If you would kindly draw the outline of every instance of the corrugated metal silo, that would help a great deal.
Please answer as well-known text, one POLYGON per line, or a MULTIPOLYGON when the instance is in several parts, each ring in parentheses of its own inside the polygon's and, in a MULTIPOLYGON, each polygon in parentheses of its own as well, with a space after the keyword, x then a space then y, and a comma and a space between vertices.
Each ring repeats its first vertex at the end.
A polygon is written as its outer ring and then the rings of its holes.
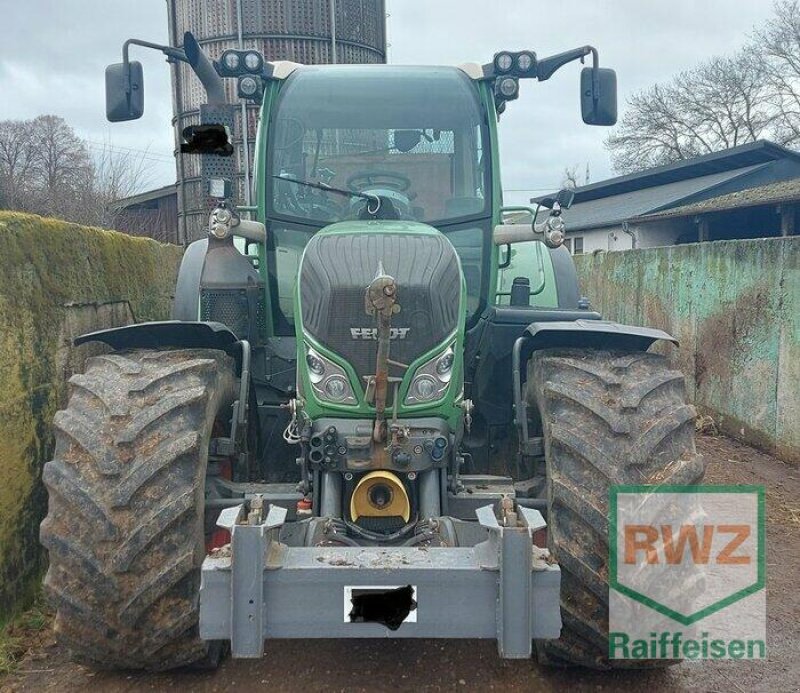
MULTIPOLYGON (((267 60, 289 60, 305 64, 324 63, 380 63, 386 60, 385 0, 167 0, 171 45, 182 46, 184 31, 191 31, 209 56, 216 61, 227 48, 253 48, 262 52, 267 60)), ((179 233, 186 242, 202 236, 207 218, 208 203, 201 182, 201 165, 210 165, 197 156, 178 157, 177 170, 179 217, 179 233)), ((184 127, 199 122, 199 108, 205 101, 204 90, 187 65, 178 62, 173 72, 173 108, 177 139, 184 127)), ((253 146, 259 107, 252 103, 244 109, 237 107, 234 114, 235 162, 235 198, 245 202, 248 165, 253 161, 253 146), (244 147, 241 127, 243 109, 247 114, 247 153, 244 147)), ((236 80, 227 79, 224 84, 230 103, 241 104, 236 95, 236 80)))

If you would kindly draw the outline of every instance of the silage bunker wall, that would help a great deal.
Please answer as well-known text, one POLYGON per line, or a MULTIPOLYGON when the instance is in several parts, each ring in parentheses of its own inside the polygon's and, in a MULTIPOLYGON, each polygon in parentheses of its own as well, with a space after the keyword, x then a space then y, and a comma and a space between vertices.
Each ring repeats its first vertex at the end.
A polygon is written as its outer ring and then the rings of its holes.
POLYGON ((715 242, 576 256, 582 292, 606 318, 629 324, 653 326, 666 330, 678 338, 681 347, 659 347, 686 376, 689 395, 701 411, 712 415, 725 433, 795 462, 800 462, 800 237, 715 242))
POLYGON ((38 526, 46 510, 46 495, 41 482, 42 467, 53 451, 51 423, 55 411, 66 402, 66 381, 75 370, 80 370, 86 357, 103 349, 93 345, 71 348, 71 339, 80 334, 101 328, 168 318, 182 249, 127 235, 24 214, 0 212, 0 625, 33 595, 44 568, 44 557, 38 542, 38 526))

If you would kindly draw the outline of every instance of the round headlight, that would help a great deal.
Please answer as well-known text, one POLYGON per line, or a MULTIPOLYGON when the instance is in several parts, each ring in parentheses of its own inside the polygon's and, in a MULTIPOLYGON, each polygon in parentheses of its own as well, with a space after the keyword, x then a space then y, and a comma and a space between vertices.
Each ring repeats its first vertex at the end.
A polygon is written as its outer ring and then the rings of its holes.
POLYGON ((435 370, 438 376, 448 376, 451 372, 454 361, 454 354, 452 350, 449 350, 441 356, 437 362, 435 370))
POLYGON ((512 68, 513 64, 513 57, 510 53, 506 52, 500 52, 495 57, 495 65, 498 71, 503 72, 508 72, 512 68))
POLYGON ((230 71, 235 71, 239 69, 240 63, 240 57, 238 53, 231 51, 224 53, 222 60, 225 67, 227 69, 230 71))
POLYGON ((520 72, 527 72, 531 70, 534 63, 534 59, 532 53, 523 52, 518 55, 517 60, 517 67, 520 72))
POLYGON ((239 80, 239 94, 248 97, 252 96, 258 91, 258 83, 254 77, 246 76, 239 80))
POLYGON ((230 210, 224 207, 216 207, 212 212, 209 225, 209 233, 216 238, 221 240, 227 238, 231 230, 233 217, 230 210))
POLYGON ((547 246, 551 248, 557 248, 563 244, 565 237, 565 225, 563 219, 559 216, 557 217, 549 217, 546 226, 544 234, 544 241, 547 246))
POLYGON ((244 58, 244 62, 245 66, 248 70, 252 72, 256 72, 260 70, 262 63, 261 56, 257 53, 252 51, 245 54, 244 58))
POLYGON ((225 224, 216 223, 211 225, 210 230, 211 235, 220 240, 227 238, 230 230, 229 226, 225 224))
POLYGON ((439 386, 433 377, 426 374, 416 376, 412 384, 412 394, 418 401, 427 401, 433 398, 436 394, 439 388, 439 386))
POLYGON ((508 77, 501 80, 499 86, 499 90, 502 95, 507 98, 510 98, 516 95, 518 90, 518 83, 514 78, 508 77))
POLYGON ((346 398, 348 391, 348 384, 346 379, 342 375, 334 374, 327 378, 324 384, 324 390, 327 396, 333 401, 340 401, 346 398))
POLYGON ((306 363, 311 373, 318 376, 324 375, 325 370, 325 366, 323 361, 315 353, 308 351, 306 358, 306 363))

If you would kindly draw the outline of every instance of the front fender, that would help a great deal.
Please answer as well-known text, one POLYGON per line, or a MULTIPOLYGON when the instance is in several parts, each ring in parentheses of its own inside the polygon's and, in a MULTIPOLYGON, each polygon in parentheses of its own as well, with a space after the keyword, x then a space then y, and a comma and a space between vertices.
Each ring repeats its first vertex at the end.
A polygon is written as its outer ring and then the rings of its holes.
POLYGON ((522 395, 522 385, 525 374, 522 369, 534 351, 551 348, 562 349, 578 348, 583 349, 638 351, 645 351, 657 340, 669 341, 677 346, 678 341, 666 332, 658 329, 625 325, 610 321, 579 319, 572 321, 532 322, 526 329, 522 336, 517 339, 512 349, 512 367, 513 401, 523 449, 529 454, 540 451, 539 444, 529 437, 527 407, 522 395))
POLYGON ((239 341, 235 334, 224 324, 216 322, 207 322, 171 320, 172 321, 147 322, 116 328, 101 330, 80 336, 74 340, 75 346, 94 341, 102 342, 117 350, 144 348, 153 349, 169 347, 178 348, 207 348, 228 351, 239 341))
POLYGON ((524 335, 527 353, 546 348, 575 348, 616 349, 638 351, 646 351, 655 341, 662 340, 678 345, 678 339, 659 329, 625 325, 610 321, 578 319, 573 321, 534 322, 527 327, 524 335))

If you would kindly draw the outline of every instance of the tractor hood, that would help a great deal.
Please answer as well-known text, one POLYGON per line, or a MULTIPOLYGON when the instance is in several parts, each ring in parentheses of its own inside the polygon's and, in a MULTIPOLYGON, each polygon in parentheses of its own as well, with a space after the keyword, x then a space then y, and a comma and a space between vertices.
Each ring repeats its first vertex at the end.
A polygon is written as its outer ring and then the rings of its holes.
POLYGON ((375 316, 368 313, 365 304, 365 291, 378 275, 386 275, 395 281, 397 307, 391 318, 389 366, 388 378, 402 378, 410 374, 408 366, 457 335, 464 311, 463 280, 459 258, 447 238, 432 227, 414 222, 377 220, 340 222, 327 227, 315 235, 307 245, 299 268, 296 309, 299 341, 308 337, 352 366, 358 381, 351 383, 360 400, 366 380, 375 374, 378 329, 375 316))

